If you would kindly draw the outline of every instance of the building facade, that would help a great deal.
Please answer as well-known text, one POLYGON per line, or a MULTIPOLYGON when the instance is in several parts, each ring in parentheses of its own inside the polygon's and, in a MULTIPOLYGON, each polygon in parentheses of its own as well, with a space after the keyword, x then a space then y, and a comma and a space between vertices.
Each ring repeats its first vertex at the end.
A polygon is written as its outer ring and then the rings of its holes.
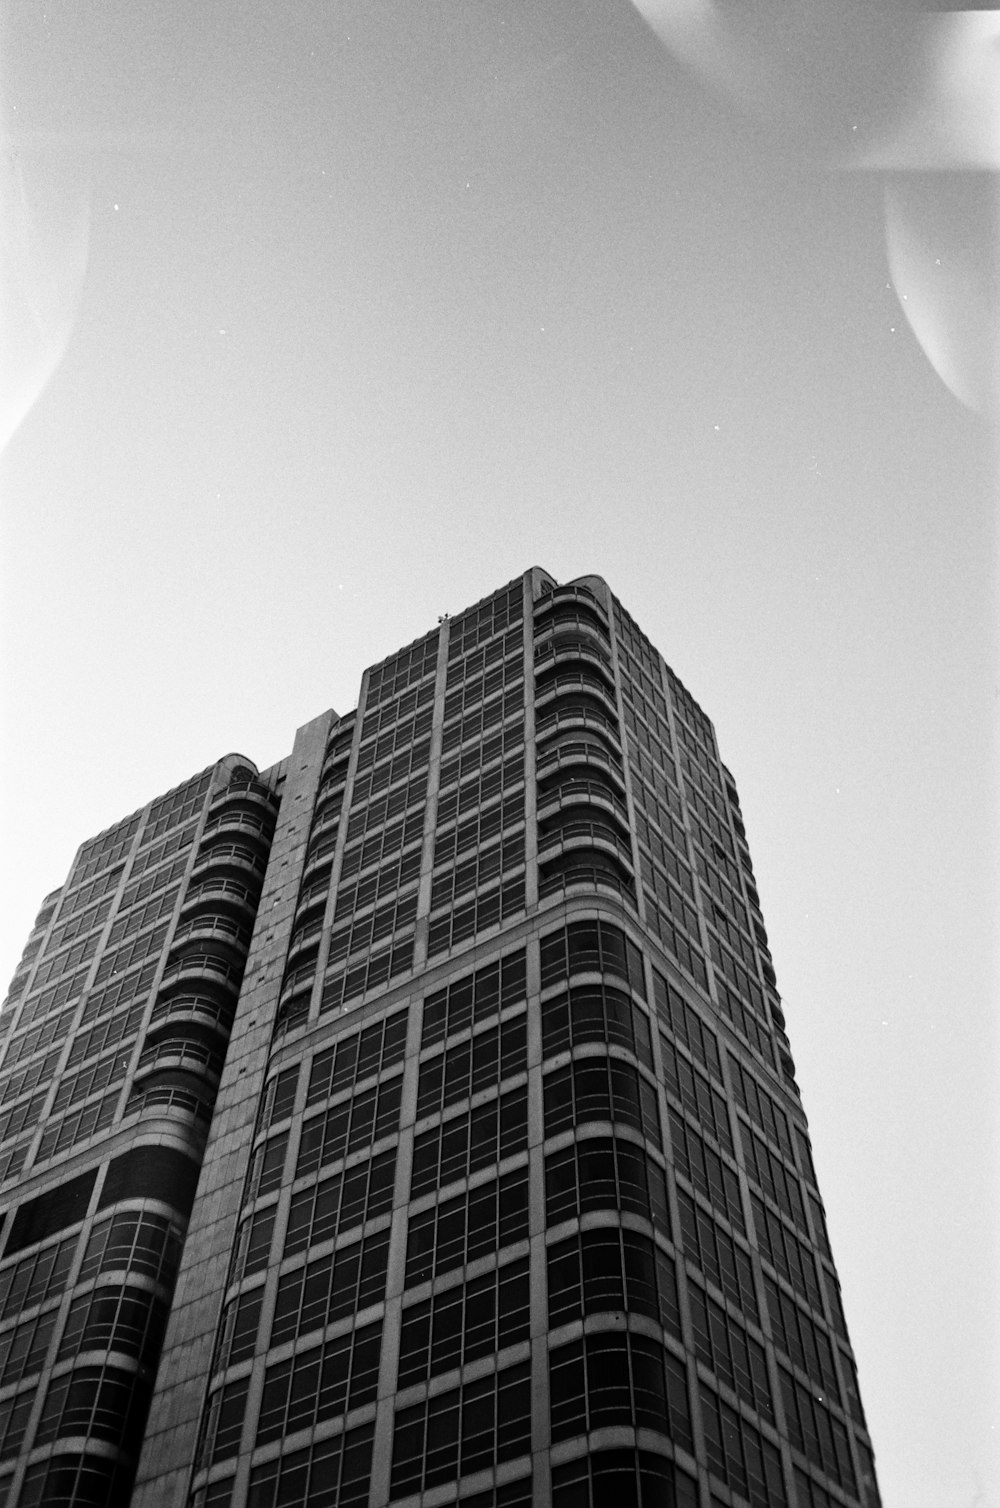
POLYGON ((233 754, 81 847, 64 887, 45 899, 0 1019, 0 1507, 131 1504, 141 1508, 277 1508, 281 1505, 609 1508, 876 1508, 872 1453, 735 786, 719 757, 712 725, 600 577, 561 586, 537 567, 365 673, 356 711, 324 714, 298 731, 290 756, 264 773, 233 754))

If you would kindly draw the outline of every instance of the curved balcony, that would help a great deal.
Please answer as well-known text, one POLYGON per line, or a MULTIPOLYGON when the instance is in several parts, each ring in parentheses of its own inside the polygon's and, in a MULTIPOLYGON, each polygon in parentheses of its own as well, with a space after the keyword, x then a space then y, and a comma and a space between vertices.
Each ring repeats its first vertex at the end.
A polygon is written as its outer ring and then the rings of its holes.
POLYGON ((171 941, 170 956, 184 945, 192 945, 212 943, 231 948, 245 957, 251 940, 251 930, 236 921, 213 910, 206 914, 193 916, 190 920, 179 924, 171 941))
POLYGON ((535 689, 535 703, 538 710, 549 705, 551 698, 570 696, 577 698, 582 695, 595 698, 600 706, 609 711, 617 728, 618 724, 617 701, 610 674, 595 662, 593 666, 576 660, 563 663, 557 668, 550 663, 538 668, 535 689))
POLYGON ((314 964, 318 952, 322 926, 322 914, 320 916, 297 931, 293 933, 286 956, 286 973, 293 968, 297 970, 309 963, 314 964))
POLYGON ((233 1000, 227 992, 220 1000, 207 993, 183 991, 177 994, 171 994, 158 1000, 151 1015, 149 1033, 167 1025, 179 1028, 196 1024, 199 1028, 212 1030, 227 1041, 235 1014, 233 1000))
POLYGON ((570 772, 558 772, 539 782, 537 797, 537 811, 539 820, 564 808, 595 804, 600 810, 612 810, 628 827, 628 816, 626 803, 604 771, 590 768, 585 776, 577 776, 570 772))
POLYGON ((590 731, 606 739, 620 752, 621 734, 618 721, 609 716, 602 701, 581 693, 572 697, 563 697, 542 716, 536 719, 536 738, 540 744, 551 737, 563 733, 590 731))
POLYGON ((580 585, 565 585, 546 593, 534 602, 534 617, 536 622, 543 618, 547 621, 564 609, 582 610, 593 616, 607 634, 608 621, 605 609, 593 592, 587 587, 580 585))
POLYGON ((258 890, 266 869, 266 861, 257 850, 243 843, 226 841, 223 834, 219 841, 201 842, 192 873, 192 881, 199 879, 209 871, 227 873, 256 880, 258 890))
POLYGON ((207 818, 202 842, 219 835, 231 838, 237 836, 266 852, 269 847, 273 831, 273 817, 269 813, 266 817, 257 811, 223 809, 207 818))
POLYGON ((210 821, 212 815, 229 810, 241 812, 256 813, 273 822, 278 806, 278 798, 271 789, 259 781, 253 780, 245 782, 233 782, 213 797, 209 805, 210 821))
POLYGON ((201 1124, 206 1132, 211 1119, 215 1101, 215 1089, 181 1070, 170 1069, 152 1076, 147 1082, 133 1090, 124 1112, 124 1120, 136 1115, 147 1116, 171 1115, 201 1124))
POLYGON ((180 984, 194 984, 219 987, 237 994, 243 977, 244 959, 237 960, 228 954, 200 950, 169 958, 161 981, 161 992, 180 984))
POLYGON ((626 837, 607 820, 582 820, 562 815, 540 825, 538 840, 538 855, 540 864, 559 854, 588 849, 612 854, 632 872, 632 857, 631 846, 626 837))
POLYGON ((221 1076, 225 1054, 215 1043, 203 1040, 201 1036, 183 1032, 178 1028, 174 1028, 144 1048, 135 1072, 134 1082, 136 1086, 161 1069, 179 1069, 195 1075, 214 1087, 221 1076))
POLYGON ((536 771, 539 779, 545 779, 553 773, 565 769, 593 766, 611 775, 624 791, 623 764, 621 758, 595 735, 582 738, 565 734, 556 741, 550 742, 538 749, 536 771))
POLYGON ((583 636, 575 632, 566 635, 556 634, 534 646, 534 665, 536 673, 541 673, 553 667, 564 669, 576 666, 595 667, 605 674, 613 685, 613 671, 610 653, 602 646, 596 635, 583 636))
POLYGON ((594 848, 581 848, 571 852, 562 853, 539 865, 539 898, 543 899, 570 891, 610 890, 623 897, 634 907, 635 903, 635 889, 631 874, 621 860, 610 853, 594 848))
POLYGON ((606 651, 610 652, 610 635, 608 626, 592 603, 576 602, 572 603, 558 603, 534 614, 534 636, 536 645, 541 643, 548 634, 564 632, 575 637, 581 634, 592 636, 606 651))
POLYGON ((241 919, 251 927, 255 918, 259 899, 260 886, 251 886, 240 880, 234 880, 219 874, 189 888, 183 900, 180 913, 181 921, 190 919, 202 912, 216 913, 222 910, 241 919))
POLYGON ((350 759, 353 737, 352 731, 352 741, 345 746, 337 744, 336 739, 330 749, 325 754, 320 772, 320 781, 321 785, 334 775, 346 779, 346 774, 350 759))

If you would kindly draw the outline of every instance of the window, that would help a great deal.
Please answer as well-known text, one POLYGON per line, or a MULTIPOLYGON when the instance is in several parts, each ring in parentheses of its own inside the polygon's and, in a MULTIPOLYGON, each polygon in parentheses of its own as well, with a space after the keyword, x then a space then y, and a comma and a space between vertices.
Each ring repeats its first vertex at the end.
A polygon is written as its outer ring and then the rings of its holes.
POLYGON ((583 1042, 605 1042, 625 1048, 652 1070, 649 1022, 645 1014, 624 991, 603 984, 574 986, 542 1004, 543 1056, 551 1057, 583 1042))
POLYGON ((408 1016, 406 1010, 377 1021, 361 1032, 339 1038, 334 1046, 316 1055, 313 1060, 307 1089, 306 1107, 354 1086, 373 1074, 382 1072, 402 1061, 405 1050, 408 1016))
POLYGON ((426 1400, 396 1414, 391 1477, 391 1496, 399 1497, 444 1483, 529 1452, 531 1440, 531 1403, 530 1364, 524 1363, 426 1400))
POLYGON ((543 1082, 545 1136, 549 1137, 589 1121, 612 1121, 631 1126, 649 1138, 659 1149, 660 1137, 658 1098, 655 1087, 641 1076, 634 1067, 615 1058, 592 1056, 578 1059, 546 1075, 543 1082))
POLYGON ((423 1016, 422 1048, 426 1048, 471 1026, 487 1020, 508 1006, 524 1000, 526 992, 526 954, 521 950, 493 962, 460 979, 425 998, 423 1016))
POLYGON ((527 1064, 526 1016, 521 1014, 448 1049, 446 1053, 430 1058, 421 1065, 416 1113, 418 1118, 438 1111, 526 1070, 527 1064))
POLYGON ((55 1326, 58 1311, 51 1309, 0 1333, 0 1387, 11 1385, 40 1369, 44 1361, 55 1326))
POLYGON ((546 1220, 550 1227, 591 1210, 625 1211, 643 1216, 669 1235, 671 1231, 664 1175, 658 1164, 639 1147, 625 1140, 603 1137, 584 1140, 545 1157, 546 1183, 546 1220))
POLYGON ((71 1263, 77 1246, 78 1236, 74 1236, 30 1254, 19 1261, 0 1270, 0 1320, 23 1313, 35 1305, 56 1298, 64 1291, 71 1263))
POLYGON ((543 988, 581 972, 611 973, 623 979, 645 999, 646 993, 642 954, 621 929, 600 921, 573 922, 556 932, 548 934, 541 939, 541 982, 543 988))
POLYGON ((735 1171, 672 1106, 669 1110, 671 1150, 675 1171, 683 1176, 743 1235, 746 1231, 738 1176, 735 1171))
POLYGON ((749 1317, 759 1324, 759 1310, 749 1254, 704 1210, 682 1189, 678 1187, 677 1194, 684 1254, 733 1302, 749 1317))
POLYGON ((528 1169, 524 1167, 513 1171, 498 1180, 492 1179, 409 1218, 405 1279, 406 1286, 410 1287, 528 1238, 528 1169))
POLYGON ((366 1309, 384 1299, 390 1232, 384 1231, 337 1250, 283 1275, 279 1281, 270 1343, 272 1347, 366 1309))
POLYGON ((295 1193, 292 1198, 284 1251, 286 1257, 345 1232, 354 1226, 388 1213, 392 1209, 397 1149, 392 1148, 378 1156, 354 1164, 313 1186, 295 1193))
POLYGON ((685 1109, 699 1120, 704 1128, 731 1157, 735 1155, 728 1108, 724 1097, 698 1068, 692 1066, 667 1035, 660 1031, 660 1042, 664 1078, 669 1092, 682 1103, 685 1109))
POLYGON ((264 1293, 263 1287, 258 1287, 229 1302, 224 1311, 211 1371, 217 1372, 246 1359, 255 1353, 264 1293))
MULTIPOLYGON (((374 1431, 374 1425, 365 1425, 304 1449, 286 1454, 252 1469, 246 1508, 295 1508, 306 1503, 336 1503, 339 1508, 365 1508, 368 1502, 374 1431)), ((210 1501, 204 1508, 214 1508, 210 1501)))
POLYGON ((649 1452, 628 1449, 594 1451, 566 1465, 554 1468, 552 1475, 552 1508, 618 1508, 622 1504, 634 1508, 698 1508, 699 1500, 697 1483, 667 1459, 649 1452))
POLYGON ((398 1077, 387 1082, 381 1082, 353 1097, 340 1100, 317 1117, 304 1121, 295 1176, 300 1177, 347 1156, 398 1131, 402 1079, 398 1077))
POLYGON ((484 1356, 489 1356, 528 1339, 530 1318, 528 1264, 526 1259, 496 1269, 467 1283, 461 1283, 403 1310, 397 1387, 401 1389, 484 1356))
POLYGON ((552 1439, 558 1441, 604 1427, 617 1425, 652 1429, 690 1450, 692 1441, 685 1365, 658 1343, 644 1336, 618 1332, 599 1332, 550 1351, 550 1400, 552 1439))
POLYGON ((134 1373, 112 1366, 86 1366, 77 1368, 50 1382, 34 1439, 35 1446, 47 1443, 61 1436, 85 1436, 119 1445, 141 1439, 141 1418, 149 1397, 149 1382, 144 1382, 134 1373))
POLYGON ((377 1393, 381 1343, 381 1322, 344 1334, 267 1368, 257 1427, 256 1443, 260 1445, 275 1439, 280 1439, 374 1401, 377 1393))
POLYGON ((751 1336, 747 1334, 741 1322, 728 1314, 724 1307, 702 1292, 697 1283, 691 1282, 688 1288, 696 1352, 699 1358, 721 1380, 770 1423, 774 1421, 764 1348, 751 1336))
POLYGON ((64 1360, 82 1351, 111 1350, 134 1357, 146 1366, 156 1366, 168 1315, 168 1304, 148 1292, 134 1287, 117 1285, 109 1287, 102 1286, 74 1298, 69 1310, 57 1355, 57 1361, 64 1360))
POLYGON ((786 1503, 779 1452, 758 1430, 729 1405, 718 1397, 706 1383, 698 1382, 707 1459, 710 1471, 751 1502, 754 1508, 778 1508, 786 1503))
POLYGON ((473 1173, 523 1151, 527 1145, 527 1090, 523 1086, 447 1120, 415 1137, 411 1183, 411 1199, 473 1173))
POLYGON ((581 1231, 548 1249, 548 1283, 549 1325, 553 1328, 592 1313, 611 1312, 642 1314, 660 1323, 680 1340, 681 1335, 674 1261, 647 1236, 613 1227, 581 1231))

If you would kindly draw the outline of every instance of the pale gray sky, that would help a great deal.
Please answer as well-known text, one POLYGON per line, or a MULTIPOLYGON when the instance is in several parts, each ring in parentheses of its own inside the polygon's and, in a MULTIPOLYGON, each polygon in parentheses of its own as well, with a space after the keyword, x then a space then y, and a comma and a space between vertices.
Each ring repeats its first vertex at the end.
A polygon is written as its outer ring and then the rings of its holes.
POLYGON ((5 33, 6 202, 16 208, 21 376, 8 374, 9 405, 39 395, 3 454, 7 834, 1 971, 10 974, 41 895, 60 882, 79 841, 232 748, 265 765, 287 753, 297 723, 355 702, 362 668, 536 562, 560 577, 602 573, 711 716, 739 786, 858 1360, 886 1508, 997 1508, 996 925, 996 504, 987 427, 947 392, 916 343, 889 282, 879 177, 824 169, 813 139, 744 118, 680 69, 625 0, 294 0, 106 0, 100 7, 11 5, 5 33))

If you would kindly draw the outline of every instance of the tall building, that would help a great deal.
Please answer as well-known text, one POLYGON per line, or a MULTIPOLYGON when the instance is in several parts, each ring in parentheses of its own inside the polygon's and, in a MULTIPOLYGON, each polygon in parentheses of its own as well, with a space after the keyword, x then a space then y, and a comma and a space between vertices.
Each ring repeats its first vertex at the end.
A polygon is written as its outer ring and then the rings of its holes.
POLYGON ((323 714, 298 731, 289 757, 263 773, 233 754, 80 847, 65 885, 45 899, 0 1018, 0 1505, 165 1508, 385 1507, 732 1508, 873 1508, 878 1502, 870 1445, 735 786, 719 759, 712 724, 599 577, 561 585, 537 568, 364 673, 357 711, 323 714))

